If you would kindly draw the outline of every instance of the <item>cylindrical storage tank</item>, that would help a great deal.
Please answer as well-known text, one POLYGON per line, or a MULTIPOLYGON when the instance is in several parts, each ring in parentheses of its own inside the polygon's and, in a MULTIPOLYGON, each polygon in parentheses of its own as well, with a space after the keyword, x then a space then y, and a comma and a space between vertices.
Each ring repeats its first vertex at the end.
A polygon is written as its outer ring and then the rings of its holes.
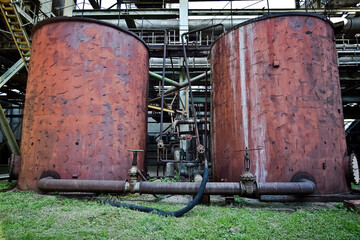
POLYGON ((317 14, 294 14, 271 15, 246 22, 236 27, 218 39, 211 48, 212 72, 212 107, 213 173, 216 181, 238 181, 243 171, 245 148, 261 150, 250 150, 251 172, 256 175, 258 182, 289 182, 296 173, 307 173, 313 177, 317 185, 317 194, 331 194, 349 192, 349 187, 346 180, 347 165, 344 158, 346 153, 341 95, 332 24, 317 14))
MULTIPOLYGON (((92 19, 59 17, 43 21, 36 25, 32 37, 32 45, 30 66, 25 103, 21 149, 22 162, 18 183, 20 189, 37 191, 37 183, 42 174, 49 171, 57 172, 62 179, 119 180, 127 179, 128 171, 131 167, 133 156, 129 149, 146 149, 147 118, 148 74, 149 68, 148 63, 149 55, 147 47, 137 36, 116 26, 92 19)), ((144 153, 139 153, 138 158, 138 166, 142 171, 144 164, 144 153)))

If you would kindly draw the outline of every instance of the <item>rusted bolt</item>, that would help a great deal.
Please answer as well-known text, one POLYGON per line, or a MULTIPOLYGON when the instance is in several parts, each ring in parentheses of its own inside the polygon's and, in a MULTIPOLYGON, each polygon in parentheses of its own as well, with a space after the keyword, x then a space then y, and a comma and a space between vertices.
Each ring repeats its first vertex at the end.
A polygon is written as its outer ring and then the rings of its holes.
POLYGON ((327 168, 327 163, 325 162, 322 163, 322 168, 325 169, 327 168))

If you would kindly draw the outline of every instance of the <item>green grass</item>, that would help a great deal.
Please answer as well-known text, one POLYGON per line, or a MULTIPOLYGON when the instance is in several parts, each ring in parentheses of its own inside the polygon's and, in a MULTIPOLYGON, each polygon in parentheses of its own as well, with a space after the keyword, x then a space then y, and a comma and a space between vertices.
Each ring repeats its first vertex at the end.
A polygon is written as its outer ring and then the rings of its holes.
MULTIPOLYGON (((217 206, 197 206, 191 211, 180 218, 166 217, 133 211, 122 208, 117 208, 97 203, 88 198, 80 199, 72 199, 54 195, 41 195, 29 192, 11 191, 0 193, 0 239, 149 239, 360 239, 360 217, 358 213, 347 210, 341 207, 331 209, 307 210, 299 210, 291 213, 274 211, 265 208, 257 209, 247 207, 241 208, 236 208, 217 206)), ((166 210, 176 210, 185 205, 146 201, 138 201, 134 203, 166 210)), ((6 188, 10 186, 6 183, 0 183, 0 188, 6 188)), ((119 198, 125 201, 129 196, 119 198)))
POLYGON ((351 184, 351 188, 356 190, 360 190, 360 185, 356 185, 352 183, 351 184))

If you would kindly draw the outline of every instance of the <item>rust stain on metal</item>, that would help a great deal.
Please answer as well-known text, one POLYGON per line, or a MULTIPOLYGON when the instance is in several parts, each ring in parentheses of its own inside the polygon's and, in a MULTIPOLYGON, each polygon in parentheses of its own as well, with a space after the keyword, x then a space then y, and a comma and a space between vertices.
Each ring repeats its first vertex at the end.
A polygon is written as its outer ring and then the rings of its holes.
POLYGON ((322 19, 312 16, 289 15, 269 18, 250 22, 235 29, 218 40, 213 46, 211 50, 213 91, 212 119, 213 129, 212 133, 214 161, 214 180, 238 181, 243 169, 243 154, 234 151, 249 148, 262 147, 262 150, 249 152, 252 163, 252 170, 259 183, 289 181, 297 172, 307 172, 316 180, 319 194, 341 193, 349 191, 345 176, 346 170, 344 157, 346 149, 343 125, 343 115, 333 30, 330 24, 322 19))
MULTIPOLYGON (((36 185, 43 171, 56 171, 62 179, 70 179, 76 175, 78 179, 101 180, 126 180, 128 171, 131 167, 132 155, 127 149, 145 149, 146 145, 148 77, 148 51, 145 45, 138 39, 132 35, 116 27, 98 23, 92 20, 81 19, 77 21, 59 20, 54 19, 36 29, 32 37, 32 53, 25 105, 21 149, 22 162, 18 185, 20 189, 38 190, 36 185)), ((144 154, 140 154, 138 160, 138 166, 142 171, 144 164, 144 154)))

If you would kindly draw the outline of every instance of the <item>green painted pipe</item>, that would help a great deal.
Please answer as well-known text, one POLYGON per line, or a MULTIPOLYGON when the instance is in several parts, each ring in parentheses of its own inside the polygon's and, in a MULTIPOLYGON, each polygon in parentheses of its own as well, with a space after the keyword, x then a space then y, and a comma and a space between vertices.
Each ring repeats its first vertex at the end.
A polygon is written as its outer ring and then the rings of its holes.
MULTIPOLYGON (((184 87, 188 86, 188 81, 187 81, 185 82, 184 82, 180 84, 178 84, 178 86, 173 87, 165 91, 164 94, 169 94, 175 92, 184 87)), ((191 83, 194 83, 203 79, 206 77, 206 73, 203 73, 195 77, 190 79, 191 83)), ((207 73, 210 78, 211 71, 208 71, 207 73)))
MULTIPOLYGON (((173 86, 178 87, 179 85, 179 83, 175 81, 165 77, 164 81, 169 84, 173 86)), ((162 81, 162 76, 150 71, 149 72, 149 76, 153 77, 160 81, 162 81)))
POLYGON ((5 115, 1 105, 0 106, 0 124, 2 128, 8 142, 8 144, 11 150, 14 155, 20 155, 20 150, 15 138, 8 122, 5 115))

